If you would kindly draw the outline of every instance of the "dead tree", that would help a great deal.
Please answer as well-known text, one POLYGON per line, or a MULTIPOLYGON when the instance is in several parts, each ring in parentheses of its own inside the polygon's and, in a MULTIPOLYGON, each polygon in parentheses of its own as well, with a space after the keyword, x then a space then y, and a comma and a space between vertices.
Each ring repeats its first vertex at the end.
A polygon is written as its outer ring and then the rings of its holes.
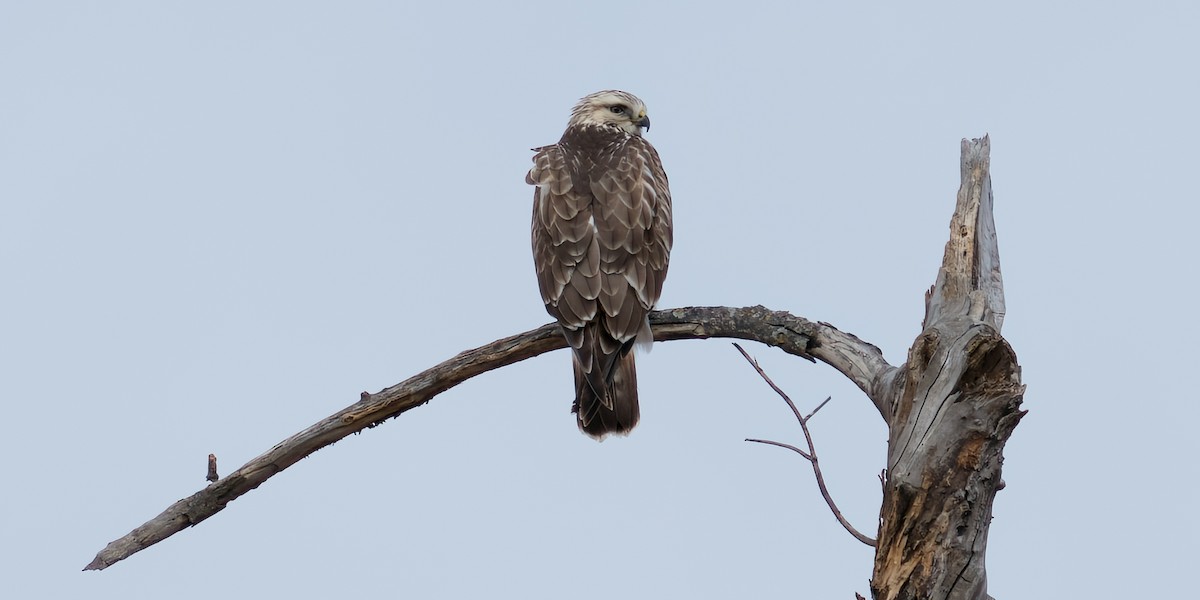
POLYGON ((1004 446, 1024 412, 1019 409, 1024 390, 1015 353, 1000 334, 1005 308, 996 233, 992 213, 992 191, 989 170, 990 141, 986 138, 962 143, 961 185, 942 264, 935 283, 927 294, 923 330, 909 350, 907 361, 876 390, 889 428, 888 457, 877 549, 871 587, 876 600, 939 598, 970 600, 987 598, 985 552, 995 493, 1002 488, 1001 469, 1004 446))
MULTIPOLYGON (((878 348, 830 325, 764 308, 691 307, 653 312, 650 317, 656 341, 724 337, 758 341, 806 359, 823 361, 850 379, 869 397, 890 429, 878 536, 874 541, 848 527, 859 539, 877 546, 870 593, 878 600, 931 598, 965 600, 987 599, 984 556, 995 494, 1001 487, 1002 449, 1023 414, 1019 407, 1024 390, 1015 354, 1000 334, 1005 310, 992 208, 988 137, 962 143, 962 179, 942 267, 927 296, 923 330, 910 349, 907 362, 898 367, 887 364, 878 348)), ((403 382, 372 394, 363 392, 359 401, 285 440, 228 475, 168 507, 164 512, 102 549, 84 570, 101 570, 221 511, 227 504, 318 449, 397 416, 473 376, 566 346, 555 325, 548 325, 462 353, 403 382)), ((820 476, 814 456, 792 447, 810 460, 820 476)))

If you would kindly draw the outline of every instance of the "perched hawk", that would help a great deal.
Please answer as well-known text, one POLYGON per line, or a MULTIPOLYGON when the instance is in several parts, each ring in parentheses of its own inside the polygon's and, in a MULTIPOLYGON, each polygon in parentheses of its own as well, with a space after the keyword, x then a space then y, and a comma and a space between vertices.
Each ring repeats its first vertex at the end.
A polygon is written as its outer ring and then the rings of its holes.
POLYGON ((531 244, 540 289, 547 311, 556 318, 573 353, 576 397, 572 410, 583 433, 600 440, 609 433, 626 434, 638 423, 639 413, 633 345, 649 347, 653 340, 647 316, 658 300, 667 270, 672 241, 671 204, 667 178, 655 149, 642 136, 642 129, 651 126, 643 101, 623 91, 601 91, 582 98, 575 106, 563 136, 557 144, 534 149, 534 165, 525 180, 535 187, 531 244))

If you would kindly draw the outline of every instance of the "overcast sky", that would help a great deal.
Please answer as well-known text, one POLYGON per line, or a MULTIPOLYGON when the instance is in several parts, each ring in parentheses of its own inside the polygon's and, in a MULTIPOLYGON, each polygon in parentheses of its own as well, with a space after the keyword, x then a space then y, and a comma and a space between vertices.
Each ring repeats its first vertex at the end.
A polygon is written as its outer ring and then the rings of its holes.
MULTIPOLYGON (((523 181, 534 147, 557 141, 575 100, 598 89, 623 88, 645 99, 674 196, 676 241, 660 307, 758 304, 831 323, 877 345, 897 365, 920 330, 924 292, 935 278, 959 181, 959 139, 991 133, 995 209, 1008 310, 1004 331, 1023 367, 1028 414, 1010 440, 987 553, 989 590, 997 599, 1181 597, 1194 588, 1197 518, 1196 257, 1200 15, 1194 3, 954 3, 925 7, 859 4, 617 3, 594 4, 213 2, 5 2, 0 9, 0 390, 6 410, 0 514, 0 574, 12 598, 201 598, 226 589, 229 597, 844 598, 867 593, 873 552, 843 532, 824 505, 802 458, 743 438, 803 442, 791 414, 725 340, 669 342, 638 358, 643 421, 631 437, 594 443, 573 424, 570 357, 559 351, 474 379, 400 418, 315 453, 205 522, 102 572, 79 572, 103 546, 204 486, 206 455, 217 454, 223 475, 338 409, 464 350, 547 323, 532 269, 528 236, 532 191, 523 181)), ((811 425, 833 495, 859 530, 876 532, 887 430, 865 396, 831 369, 752 343, 747 348, 804 409, 834 397, 811 425)))

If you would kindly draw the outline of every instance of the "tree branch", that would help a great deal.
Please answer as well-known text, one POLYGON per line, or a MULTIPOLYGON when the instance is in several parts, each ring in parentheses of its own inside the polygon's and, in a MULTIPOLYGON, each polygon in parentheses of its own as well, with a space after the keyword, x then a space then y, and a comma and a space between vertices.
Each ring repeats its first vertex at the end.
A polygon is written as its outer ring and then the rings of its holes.
POLYGON ((860 532, 851 525, 838 508, 826 486, 819 464, 811 434, 807 427, 807 422, 823 407, 830 401, 829 396, 822 402, 807 416, 802 416, 799 410, 789 396, 771 380, 756 360, 751 357, 739 344, 734 342, 734 346, 751 365, 767 384, 785 401, 792 411, 800 425, 808 447, 807 453, 791 445, 773 441, 757 439, 747 439, 746 441, 773 445, 789 449, 797 453, 810 462, 821 494, 837 520, 849 533, 861 542, 872 547, 876 547, 876 541, 860 532))
MULTIPOLYGON (((343 438, 393 418, 476 375, 565 347, 557 325, 550 324, 462 353, 403 382, 372 394, 363 392, 359 401, 290 437, 223 478, 191 496, 175 502, 156 517, 106 546, 84 570, 101 570, 220 512, 229 502, 258 487, 269 478, 312 453, 343 438)), ((809 360, 821 360, 844 374, 866 392, 886 419, 886 400, 872 391, 881 388, 879 382, 894 375, 895 368, 887 364, 878 348, 826 323, 815 322, 783 312, 758 306, 746 308, 692 307, 652 312, 650 318, 656 341, 721 337, 755 340, 809 360)))

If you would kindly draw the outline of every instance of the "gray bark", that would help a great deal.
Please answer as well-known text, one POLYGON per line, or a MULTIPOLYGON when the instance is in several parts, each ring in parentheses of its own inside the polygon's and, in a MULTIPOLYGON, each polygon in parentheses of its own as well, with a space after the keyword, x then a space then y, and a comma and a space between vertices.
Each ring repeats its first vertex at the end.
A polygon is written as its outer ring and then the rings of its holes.
POLYGON ((998 248, 992 214, 992 194, 989 169, 989 138, 962 142, 962 181, 943 262, 935 284, 929 292, 923 330, 914 343, 886 398, 878 400, 890 406, 888 459, 875 565, 871 586, 875 600, 934 598, 960 600, 987 598, 985 551, 995 494, 1001 487, 1002 448, 1023 414, 1019 407, 1024 389, 1015 354, 1000 334, 1005 309, 998 248))

